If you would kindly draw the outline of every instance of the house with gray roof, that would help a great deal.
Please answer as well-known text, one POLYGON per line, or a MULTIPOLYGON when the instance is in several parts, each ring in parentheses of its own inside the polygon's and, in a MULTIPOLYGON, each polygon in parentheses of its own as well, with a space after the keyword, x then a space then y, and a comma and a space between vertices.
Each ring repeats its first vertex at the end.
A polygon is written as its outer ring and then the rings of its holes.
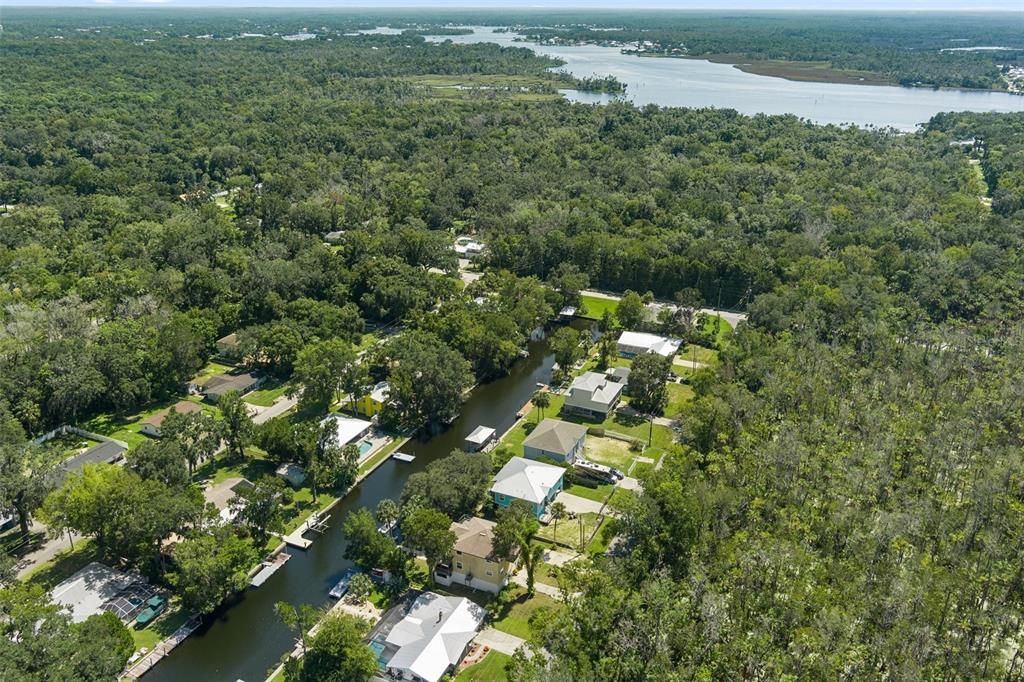
POLYGON ((224 395, 235 390, 239 395, 243 395, 259 388, 265 379, 250 372, 239 372, 241 373, 220 374, 209 379, 201 388, 204 398, 211 403, 216 403, 224 395))
POLYGON ((578 455, 582 452, 587 432, 587 427, 581 425, 554 419, 544 419, 527 437, 523 443, 523 451, 524 457, 534 460, 541 460, 548 459, 568 464, 572 464, 578 455))
POLYGON ((610 381, 606 375, 598 372, 585 372, 573 380, 566 395, 563 410, 589 418, 604 420, 616 407, 621 397, 624 384, 610 381))

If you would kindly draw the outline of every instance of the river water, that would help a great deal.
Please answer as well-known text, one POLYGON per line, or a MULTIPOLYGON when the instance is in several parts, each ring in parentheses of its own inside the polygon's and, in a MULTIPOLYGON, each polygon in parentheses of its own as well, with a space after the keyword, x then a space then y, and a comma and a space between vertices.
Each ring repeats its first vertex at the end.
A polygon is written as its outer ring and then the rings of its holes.
MULTIPOLYGON (((503 46, 527 47, 567 62, 561 69, 577 77, 613 75, 627 86, 626 98, 636 104, 700 108, 706 107, 731 108, 745 114, 791 114, 820 124, 852 124, 864 127, 890 127, 910 132, 937 113, 947 111, 984 111, 1007 112, 1024 111, 1024 97, 1005 93, 790 81, 785 79, 746 73, 728 64, 719 64, 697 59, 651 58, 620 54, 620 48, 593 46, 549 46, 515 41, 516 34, 495 32, 495 28, 475 27, 473 34, 457 36, 427 36, 428 40, 439 42, 450 40, 455 43, 493 42, 503 46)), ((612 99, 607 95, 563 90, 568 99, 589 103, 604 103, 612 99)))
POLYGON ((398 499, 408 475, 461 447, 464 438, 479 424, 490 426, 502 433, 514 423, 517 412, 536 390, 536 383, 549 381, 554 360, 544 340, 529 344, 530 356, 516 363, 509 375, 474 389, 465 403, 460 417, 445 431, 426 440, 408 442, 401 450, 417 457, 411 464, 389 459, 351 491, 332 511, 327 533, 315 538, 313 545, 305 551, 288 548, 293 558, 260 588, 244 592, 238 601, 195 633, 145 676, 146 681, 190 682, 225 681, 262 682, 284 653, 294 645, 294 635, 279 622, 273 607, 277 601, 322 605, 328 602, 328 591, 351 563, 343 559, 345 539, 341 531, 341 521, 348 512, 364 507, 372 509, 384 498, 398 499))

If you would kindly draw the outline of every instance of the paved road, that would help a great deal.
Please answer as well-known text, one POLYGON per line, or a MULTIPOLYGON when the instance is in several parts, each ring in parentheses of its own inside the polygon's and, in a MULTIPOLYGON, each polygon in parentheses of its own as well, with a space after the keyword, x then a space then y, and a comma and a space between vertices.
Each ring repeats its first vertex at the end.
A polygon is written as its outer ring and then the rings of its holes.
MULTIPOLYGON (((39 564, 47 562, 58 554, 71 549, 71 544, 66 533, 61 535, 57 538, 48 540, 35 550, 23 556, 17 563, 17 577, 21 578, 39 564)), ((47 533, 47 527, 34 520, 30 528, 32 533, 47 533)), ((81 536, 74 534, 72 539, 77 543, 84 541, 81 536)))

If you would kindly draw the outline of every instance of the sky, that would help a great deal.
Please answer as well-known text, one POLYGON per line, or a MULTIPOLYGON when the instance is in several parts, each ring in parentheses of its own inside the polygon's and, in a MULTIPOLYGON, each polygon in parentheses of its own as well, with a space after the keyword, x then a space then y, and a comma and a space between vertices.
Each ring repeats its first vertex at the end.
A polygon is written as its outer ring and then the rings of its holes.
POLYGON ((259 0, 0 0, 0 8, 8 6, 181 7, 199 8, 204 7, 373 8, 409 7, 560 9, 570 8, 631 9, 811 10, 885 10, 956 11, 1024 11, 1024 0, 567 0, 259 0))

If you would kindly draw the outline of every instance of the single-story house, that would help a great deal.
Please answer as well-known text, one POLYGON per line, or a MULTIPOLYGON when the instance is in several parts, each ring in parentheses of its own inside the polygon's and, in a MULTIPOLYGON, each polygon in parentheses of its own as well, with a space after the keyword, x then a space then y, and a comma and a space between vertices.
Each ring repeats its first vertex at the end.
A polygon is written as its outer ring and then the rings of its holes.
POLYGON ((64 461, 60 466, 59 477, 62 478, 68 474, 81 470, 85 465, 90 464, 112 463, 121 460, 127 448, 126 444, 116 441, 110 440, 99 443, 64 461))
POLYGON ((325 241, 331 244, 339 244, 344 240, 345 230, 336 230, 325 233, 325 241))
POLYGON ((229 355, 236 352, 239 346, 239 341, 237 333, 230 333, 217 340, 215 344, 219 354, 225 355, 229 355))
POLYGON ((143 580, 138 574, 123 572, 97 562, 92 562, 54 587, 50 594, 51 601, 59 605, 69 607, 72 621, 76 623, 83 622, 91 616, 103 613, 107 609, 103 608, 130 586, 143 580))
POLYGON ((364 395, 355 402, 355 408, 357 412, 368 417, 372 417, 380 413, 383 409, 388 399, 390 392, 390 387, 388 381, 381 381, 375 385, 368 393, 364 395))
POLYGON ((249 480, 239 477, 230 477, 218 484, 210 486, 204 489, 203 494, 205 501, 213 505, 218 509, 221 520, 227 523, 233 522, 238 514, 239 508, 230 503, 241 490, 253 488, 253 484, 249 480))
POLYGON ((146 435, 158 438, 162 437, 161 428, 163 423, 172 410, 179 414, 200 412, 202 410, 201 406, 193 402, 183 400, 176 403, 171 407, 167 408, 156 413, 144 420, 140 424, 140 432, 146 435))
POLYGON ((485 244, 467 236, 460 236, 455 240, 454 249, 458 258, 470 259, 471 260, 481 256, 485 248, 485 244))
POLYGON ((324 418, 320 423, 322 425, 333 423, 337 436, 337 446, 344 446, 359 439, 368 433, 374 425, 368 421, 335 413, 333 413, 324 418))
POLYGON ((615 408, 620 400, 624 385, 620 383, 609 381, 608 377, 601 373, 588 371, 575 378, 571 384, 565 398, 563 409, 569 412, 592 418, 605 419, 615 408))
POLYGON ((486 447, 494 437, 496 433, 495 429, 482 425, 478 425, 464 440, 464 450, 468 452, 474 452, 479 451, 486 447))
POLYGON ((456 583, 497 594, 506 585, 512 572, 510 562, 494 554, 493 545, 493 530, 496 523, 475 516, 451 523, 450 529, 456 536, 453 555, 447 562, 439 564, 435 572, 435 579, 441 584, 447 586, 456 583))
POLYGON ((485 613, 482 607, 465 598, 427 592, 418 596, 406 615, 389 632, 378 655, 390 676, 397 679, 436 682, 460 664, 483 621, 485 613))
POLYGON ((498 507, 508 508, 514 500, 524 500, 532 506, 535 515, 538 519, 543 516, 547 507, 563 488, 564 468, 520 457, 512 457, 506 465, 498 472, 490 492, 498 507))
POLYGON ((233 391, 243 395, 259 388, 264 383, 264 378, 249 372, 240 373, 222 374, 210 378, 200 389, 205 399, 215 404, 223 395, 233 391))
POLYGON ((535 460, 542 459, 549 459, 568 464, 572 464, 576 457, 582 452, 587 432, 587 427, 581 425, 554 419, 544 419, 527 437, 523 443, 523 453, 526 458, 535 460))
POLYGON ((682 344, 680 339, 664 337, 647 333, 628 331, 623 331, 617 342, 618 353, 623 357, 634 357, 646 352, 653 352, 667 358, 673 357, 679 350, 682 344))

